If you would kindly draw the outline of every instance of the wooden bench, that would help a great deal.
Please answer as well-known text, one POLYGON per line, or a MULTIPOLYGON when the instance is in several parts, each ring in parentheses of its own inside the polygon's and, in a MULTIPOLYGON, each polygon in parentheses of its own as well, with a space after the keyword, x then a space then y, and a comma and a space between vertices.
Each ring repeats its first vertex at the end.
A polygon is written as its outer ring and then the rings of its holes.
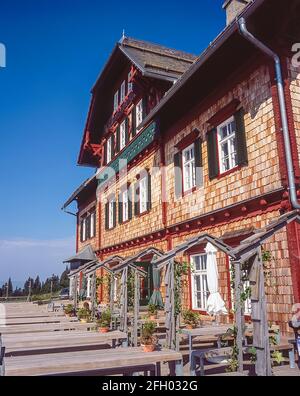
POLYGON ((8 376, 46 376, 69 375, 101 375, 124 374, 133 374, 137 372, 144 372, 149 371, 153 375, 160 375, 160 366, 162 362, 167 362, 170 366, 171 374, 183 375, 182 355, 178 352, 164 349, 163 350, 146 353, 139 347, 136 348, 119 348, 110 350, 109 352, 101 350, 97 351, 73 352, 55 354, 13 357, 5 358, 5 374, 8 376))
POLYGON ((0 326, 0 334, 16 334, 31 333, 35 333, 53 331, 60 331, 83 330, 87 330, 95 328, 97 326, 93 323, 89 323, 71 322, 66 321, 66 322, 55 323, 43 324, 34 324, 18 325, 4 326, 0 326))
POLYGON ((38 354, 47 354, 51 353, 73 351, 99 349, 109 343, 114 349, 117 343, 122 343, 127 341, 127 334, 120 331, 114 331, 106 333, 92 332, 79 332, 75 331, 70 333, 55 332, 45 333, 40 333, 38 337, 29 334, 19 335, 6 335, 2 336, 2 343, 6 348, 6 356, 20 356, 38 354))

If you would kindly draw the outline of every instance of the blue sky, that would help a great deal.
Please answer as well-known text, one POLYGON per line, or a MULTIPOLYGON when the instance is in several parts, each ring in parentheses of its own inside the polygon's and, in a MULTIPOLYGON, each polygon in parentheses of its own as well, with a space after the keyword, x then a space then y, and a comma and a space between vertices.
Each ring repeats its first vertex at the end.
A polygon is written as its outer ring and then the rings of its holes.
POLYGON ((198 54, 212 41, 225 26, 225 14, 221 7, 224 0, 178 1, 158 1, 144 2, 132 0, 128 2, 120 1, 109 2, 90 0, 12 0, 8 1, 0 0, 0 42, 5 44, 7 51, 7 67, 0 69, 0 170, 1 177, 0 212, 0 280, 10 276, 17 281, 39 274, 43 277, 63 271, 62 260, 75 251, 75 219, 60 211, 61 204, 83 180, 92 174, 93 170, 75 166, 90 99, 90 90, 109 55, 125 28, 126 35, 198 54))

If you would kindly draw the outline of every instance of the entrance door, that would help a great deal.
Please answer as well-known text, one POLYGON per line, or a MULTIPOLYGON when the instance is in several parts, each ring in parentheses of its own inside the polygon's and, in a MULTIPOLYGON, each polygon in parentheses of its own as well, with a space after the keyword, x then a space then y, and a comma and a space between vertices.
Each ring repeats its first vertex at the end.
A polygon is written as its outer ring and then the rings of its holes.
POLYGON ((148 305, 150 299, 153 292, 153 277, 152 266, 150 262, 139 262, 134 264, 136 265, 136 266, 149 274, 145 278, 141 278, 140 283, 140 306, 144 306, 148 305))

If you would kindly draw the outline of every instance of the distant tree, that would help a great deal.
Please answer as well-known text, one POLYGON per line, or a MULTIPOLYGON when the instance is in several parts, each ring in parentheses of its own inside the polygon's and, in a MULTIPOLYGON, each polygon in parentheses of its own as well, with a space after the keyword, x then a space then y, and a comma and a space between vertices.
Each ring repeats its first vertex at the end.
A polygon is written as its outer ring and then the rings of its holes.
POLYGON ((9 278, 8 283, 8 294, 10 297, 13 293, 13 287, 12 283, 11 278, 9 278))
POLYGON ((38 275, 33 283, 32 293, 35 294, 40 294, 42 287, 41 283, 40 278, 38 275))
POLYGON ((61 275, 60 280, 60 286, 61 288, 65 288, 69 287, 69 277, 68 279, 69 270, 67 266, 65 270, 61 275))

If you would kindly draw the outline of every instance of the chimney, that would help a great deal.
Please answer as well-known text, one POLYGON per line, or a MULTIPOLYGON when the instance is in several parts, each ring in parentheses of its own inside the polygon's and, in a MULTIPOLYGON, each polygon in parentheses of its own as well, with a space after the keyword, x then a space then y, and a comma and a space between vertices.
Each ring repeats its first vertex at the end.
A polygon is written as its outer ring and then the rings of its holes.
POLYGON ((252 0, 226 0, 223 5, 223 9, 225 9, 226 13, 226 22, 228 26, 242 11, 252 0))

